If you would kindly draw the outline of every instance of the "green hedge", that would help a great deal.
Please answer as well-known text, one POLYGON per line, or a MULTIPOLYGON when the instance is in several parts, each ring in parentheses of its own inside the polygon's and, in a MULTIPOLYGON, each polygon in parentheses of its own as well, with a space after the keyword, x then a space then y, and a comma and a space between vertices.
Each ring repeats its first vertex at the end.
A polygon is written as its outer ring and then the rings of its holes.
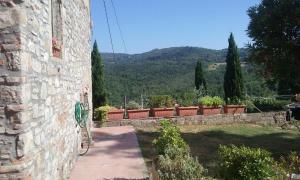
POLYGON ((290 103, 290 101, 284 100, 278 100, 274 98, 250 98, 252 99, 248 99, 244 102, 246 102, 247 110, 249 112, 258 112, 258 110, 254 107, 256 107, 263 112, 279 111, 283 111, 284 110, 286 105, 290 103))

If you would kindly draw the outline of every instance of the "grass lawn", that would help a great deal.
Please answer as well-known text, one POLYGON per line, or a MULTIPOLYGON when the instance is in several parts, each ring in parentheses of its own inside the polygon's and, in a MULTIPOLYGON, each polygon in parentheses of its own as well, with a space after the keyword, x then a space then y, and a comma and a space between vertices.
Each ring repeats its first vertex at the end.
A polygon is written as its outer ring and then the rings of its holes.
MULTIPOLYGON (((285 155, 292 151, 300 151, 300 135, 299 131, 283 130, 277 127, 253 125, 251 124, 239 124, 235 125, 203 126, 184 126, 180 127, 184 139, 190 146, 192 154, 197 157, 202 165, 207 168, 210 176, 214 176, 216 172, 217 162, 217 150, 220 144, 225 145, 233 144, 238 145, 243 145, 251 147, 259 147, 267 150, 271 152, 274 158, 278 159, 281 155, 285 155)), ((137 134, 144 158, 148 162, 152 160, 155 154, 152 144, 153 139, 158 136, 158 128, 144 128, 142 129, 137 129, 137 134)))

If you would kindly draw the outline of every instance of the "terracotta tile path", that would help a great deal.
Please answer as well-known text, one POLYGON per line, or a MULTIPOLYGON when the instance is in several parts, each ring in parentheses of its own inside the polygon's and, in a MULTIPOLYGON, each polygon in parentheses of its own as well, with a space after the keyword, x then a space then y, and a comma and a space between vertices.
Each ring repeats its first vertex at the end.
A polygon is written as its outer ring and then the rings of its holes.
POLYGON ((130 126, 124 126, 122 127, 112 127, 93 129, 92 131, 94 144, 93 145, 85 156, 80 156, 74 168, 71 173, 70 179, 73 180, 111 180, 109 179, 117 180, 140 179, 144 179, 148 177, 147 171, 139 146, 135 132, 134 128, 130 126))

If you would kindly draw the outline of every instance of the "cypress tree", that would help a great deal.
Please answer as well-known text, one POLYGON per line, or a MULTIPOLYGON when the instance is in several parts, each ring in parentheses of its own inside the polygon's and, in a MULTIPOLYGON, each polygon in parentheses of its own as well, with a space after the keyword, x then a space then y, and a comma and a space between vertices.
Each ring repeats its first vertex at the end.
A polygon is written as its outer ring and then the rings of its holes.
POLYGON ((228 41, 229 45, 226 60, 226 71, 224 77, 224 85, 225 99, 228 104, 228 99, 233 100, 244 99, 244 86, 240 61, 239 59, 238 50, 232 33, 231 33, 228 41))
POLYGON ((206 84, 206 83, 203 72, 202 65, 201 61, 199 60, 198 60, 196 65, 195 72, 195 86, 198 91, 201 87, 202 86, 206 92, 207 89, 206 84))
POLYGON ((101 106, 106 105, 107 100, 106 93, 104 85, 104 66, 102 62, 101 56, 98 49, 97 42, 95 41, 93 46, 93 50, 91 54, 92 64, 92 89, 93 95, 92 99, 93 103, 93 109, 94 109, 101 106))

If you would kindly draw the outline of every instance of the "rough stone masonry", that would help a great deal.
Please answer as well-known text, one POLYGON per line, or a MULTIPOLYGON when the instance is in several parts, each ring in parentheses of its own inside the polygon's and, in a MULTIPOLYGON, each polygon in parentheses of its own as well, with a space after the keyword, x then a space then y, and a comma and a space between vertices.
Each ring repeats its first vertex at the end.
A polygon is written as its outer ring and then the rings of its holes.
POLYGON ((74 116, 74 106, 77 101, 82 100, 84 90, 88 94, 87 98, 91 106, 91 62, 90 58, 91 46, 91 31, 90 0, 0 0, 0 179, 39 179, 44 180, 67 179, 71 169, 76 159, 81 141, 80 129, 76 124, 74 116))

